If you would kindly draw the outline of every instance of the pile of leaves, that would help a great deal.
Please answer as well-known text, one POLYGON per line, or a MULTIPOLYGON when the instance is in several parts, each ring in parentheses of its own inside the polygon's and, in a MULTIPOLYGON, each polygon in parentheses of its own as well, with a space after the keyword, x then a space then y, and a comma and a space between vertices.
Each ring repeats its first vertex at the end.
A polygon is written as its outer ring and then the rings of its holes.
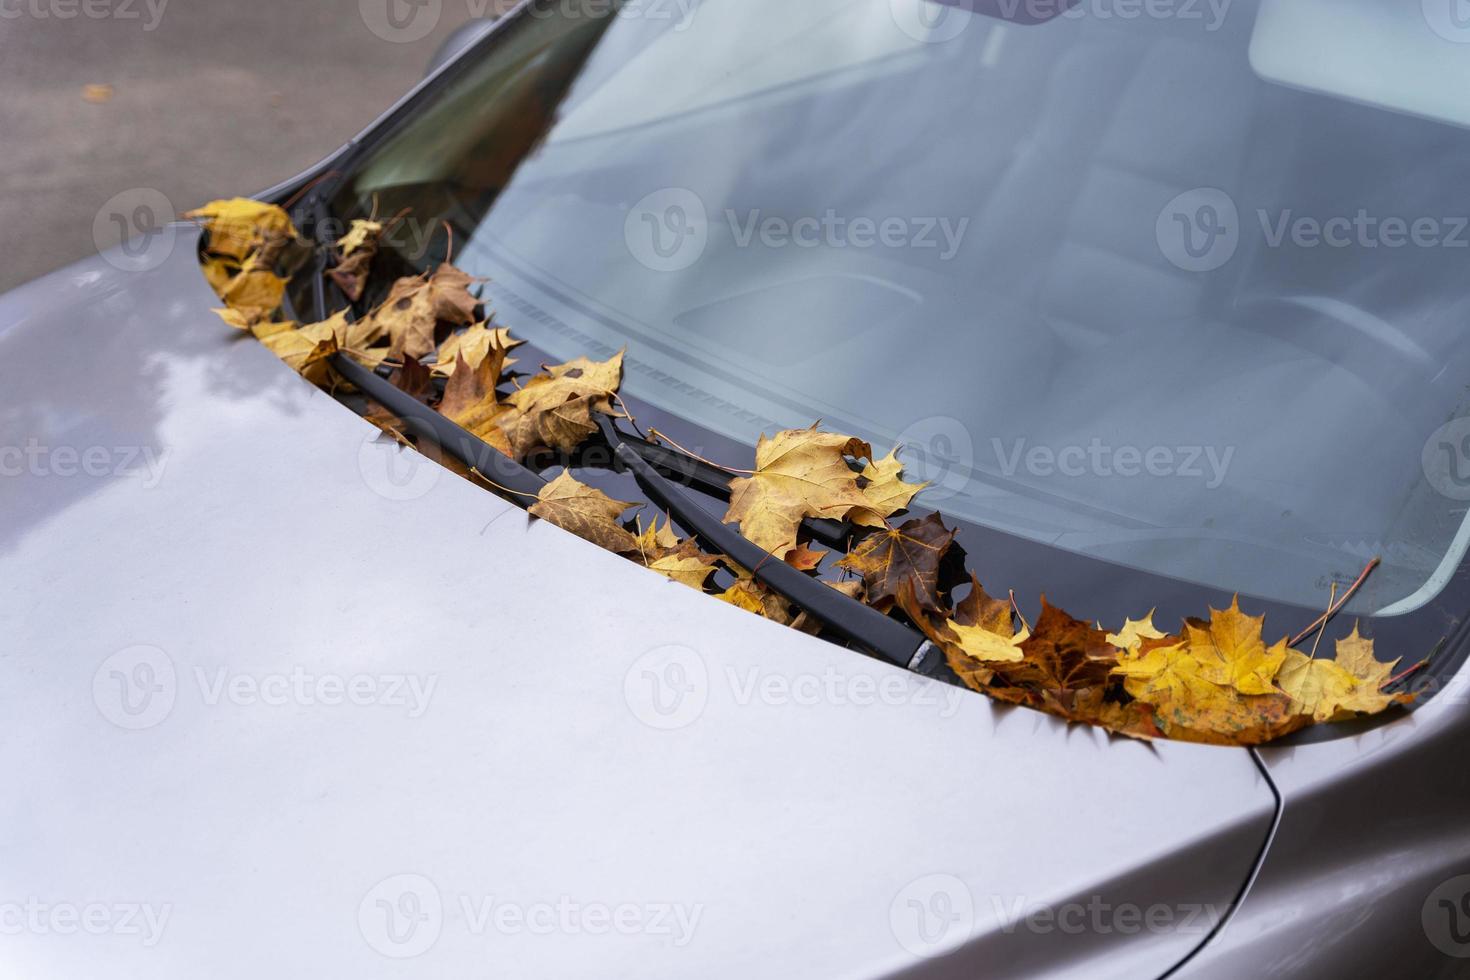
MULTIPOLYGON (((964 553, 938 513, 893 524, 925 487, 905 481, 896 450, 880 458, 868 443, 812 426, 760 438, 752 469, 731 477, 728 521, 775 559, 816 576, 829 556, 802 533, 808 518, 834 519, 868 530, 835 565, 845 577, 828 585, 882 612, 904 617, 943 650, 950 667, 967 686, 990 697, 1137 738, 1169 738, 1224 745, 1258 745, 1311 725, 1376 714, 1411 697, 1386 691, 1397 663, 1381 663, 1358 629, 1337 642, 1334 657, 1298 652, 1286 638, 1267 643, 1263 618, 1246 615, 1236 602, 1167 634, 1154 626, 1152 612, 1113 631, 1075 618, 1045 601, 1035 624, 1025 622, 1013 597, 993 598, 964 567, 964 553)), ((507 374, 518 340, 479 316, 473 278, 445 262, 430 274, 397 279, 378 306, 354 321, 347 309, 321 322, 302 325, 277 319, 287 281, 276 265, 298 234, 281 208, 239 199, 215 202, 193 213, 209 233, 202 253, 205 275, 227 306, 218 312, 227 323, 253 335, 310 381, 336 391, 345 385, 328 360, 340 352, 375 370, 387 367, 395 384, 516 461, 544 451, 572 455, 597 432, 596 415, 619 416, 623 354, 599 362, 580 357, 513 384, 507 374), (441 397, 434 377, 446 378, 441 397)), ((820 627, 734 562, 676 534, 670 520, 629 521, 635 503, 616 500, 562 471, 529 506, 529 512, 666 577, 779 623, 816 634, 820 627)), ((337 246, 327 275, 354 303, 364 295, 384 227, 375 221, 357 221, 337 246)), ((402 440, 406 438, 392 415, 379 408, 367 417, 402 440)))

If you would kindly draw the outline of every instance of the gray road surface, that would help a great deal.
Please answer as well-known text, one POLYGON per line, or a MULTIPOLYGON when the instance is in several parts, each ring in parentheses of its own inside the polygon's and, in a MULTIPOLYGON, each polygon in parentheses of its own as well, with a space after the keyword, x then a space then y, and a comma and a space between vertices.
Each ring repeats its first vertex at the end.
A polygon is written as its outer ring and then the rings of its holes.
POLYGON ((493 0, 0 0, 0 292, 95 251, 93 228, 96 215, 115 194, 137 188, 156 188, 180 211, 215 197, 250 193, 294 174, 337 147, 415 83, 438 45, 454 27, 494 6, 493 0), (88 102, 87 86, 112 85, 111 99, 88 102))

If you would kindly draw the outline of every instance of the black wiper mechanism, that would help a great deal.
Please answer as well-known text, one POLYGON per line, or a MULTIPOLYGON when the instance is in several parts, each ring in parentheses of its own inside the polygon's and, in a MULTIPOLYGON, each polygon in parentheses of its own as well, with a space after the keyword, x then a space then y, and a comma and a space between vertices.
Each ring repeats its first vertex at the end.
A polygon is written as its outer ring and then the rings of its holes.
MULTIPOLYGON (((644 456, 650 444, 633 442, 620 434, 609 417, 597 416, 602 434, 620 462, 630 471, 650 498, 713 552, 723 554, 783 598, 805 611, 829 630, 870 653, 906 669, 931 677, 943 670, 944 662, 937 647, 916 631, 775 558, 703 508, 687 489, 665 478, 644 456)), ((349 382, 405 422, 412 430, 503 488, 523 498, 535 498, 548 481, 348 357, 339 353, 331 358, 332 366, 349 382)), ((654 455, 663 468, 678 472, 684 469, 676 459, 663 457, 662 447, 654 455)))
POLYGON ((343 354, 336 354, 331 357, 332 367, 350 383, 405 423, 421 438, 427 439, 440 449, 504 488, 533 501, 548 482, 540 475, 521 465, 451 420, 419 401, 390 382, 343 354))
POLYGON ((773 556, 704 509, 688 491, 665 478, 628 443, 608 417, 599 415, 597 420, 605 439, 651 499, 709 548, 751 572, 757 580, 822 623, 828 629, 873 654, 899 666, 930 677, 944 664, 937 647, 916 631, 810 577, 773 556))

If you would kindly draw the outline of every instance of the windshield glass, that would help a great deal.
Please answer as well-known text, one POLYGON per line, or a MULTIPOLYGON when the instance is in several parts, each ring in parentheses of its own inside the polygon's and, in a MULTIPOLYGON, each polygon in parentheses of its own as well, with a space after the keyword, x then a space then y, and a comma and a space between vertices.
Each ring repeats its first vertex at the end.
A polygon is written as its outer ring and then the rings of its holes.
POLYGON ((497 320, 558 359, 629 348, 625 392, 740 443, 816 420, 902 451, 910 474, 934 482, 924 501, 950 516, 1183 581, 1304 605, 1321 603, 1328 580, 1351 581, 1372 556, 1384 559, 1352 608, 1395 615, 1428 602, 1459 563, 1470 482, 1470 346, 1460 341, 1470 307, 1466 187, 1470 141, 1458 95, 1470 79, 1470 24, 1426 16, 1419 3, 1281 0, 1122 0, 664 0, 629 4, 615 17, 604 0, 554 0, 527 11, 349 175, 344 211, 414 212, 395 239, 415 264, 444 258, 441 218, 455 226, 454 262, 484 278, 497 320))

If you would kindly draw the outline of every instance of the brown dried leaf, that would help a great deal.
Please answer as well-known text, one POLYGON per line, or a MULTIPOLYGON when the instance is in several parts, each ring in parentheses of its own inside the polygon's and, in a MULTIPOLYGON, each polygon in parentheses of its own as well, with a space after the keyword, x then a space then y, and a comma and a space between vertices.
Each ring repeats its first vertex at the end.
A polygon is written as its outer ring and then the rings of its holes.
POLYGON ((581 483, 564 472, 540 491, 538 501, 529 508, 529 512, 608 550, 621 554, 638 552, 637 539, 618 523, 622 515, 638 504, 613 500, 601 491, 581 483))

